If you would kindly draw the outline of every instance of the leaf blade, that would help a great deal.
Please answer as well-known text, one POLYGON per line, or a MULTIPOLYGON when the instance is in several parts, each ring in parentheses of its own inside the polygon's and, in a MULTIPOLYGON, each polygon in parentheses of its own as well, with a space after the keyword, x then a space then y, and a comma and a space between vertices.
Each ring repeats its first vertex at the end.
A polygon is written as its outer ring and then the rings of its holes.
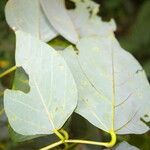
POLYGON ((147 120, 149 120, 150 113, 149 108, 150 104, 148 100, 150 96, 150 87, 148 81, 144 72, 139 64, 134 57, 127 52, 121 48, 116 39, 112 36, 101 37, 97 36, 86 37, 80 40, 77 45, 77 49, 79 50, 79 54, 77 55, 71 50, 64 50, 62 55, 63 55, 74 75, 80 95, 90 104, 87 108, 82 99, 79 99, 78 106, 76 112, 83 116, 93 124, 99 128, 107 132, 114 129, 117 134, 125 134, 134 133, 139 134, 144 133, 150 129, 140 120, 146 113, 148 116, 147 120), (94 119, 90 109, 98 114, 94 119), (101 119, 101 126, 98 120, 101 119), (102 122, 106 127, 102 126, 102 122), (78 67, 79 68, 74 71, 78 67))
POLYGON ((26 94, 20 91, 6 90, 4 96, 4 102, 5 110, 12 128, 18 133, 25 135, 46 134, 52 134, 56 128, 56 130, 60 129, 73 112, 76 106, 77 102, 77 92, 75 83, 71 73, 64 60, 57 52, 46 44, 42 42, 28 34, 17 30, 16 34, 17 38, 16 53, 16 66, 22 66, 25 71, 29 76, 30 92, 26 94), (25 46, 22 42, 22 39, 26 44, 25 46), (32 55, 30 54, 32 49, 32 55))
POLYGON ((116 29, 116 25, 114 20, 112 18, 109 22, 105 22, 101 20, 103 19, 96 14, 99 12, 99 7, 101 7, 97 3, 92 1, 92 0, 81 1, 75 0, 71 0, 75 3, 76 7, 75 9, 68 10, 68 13, 73 23, 76 28, 77 31, 81 38, 83 37, 99 35, 101 36, 105 36, 110 34, 114 32, 116 29))
POLYGON ((46 42, 52 39, 57 36, 57 32, 55 30, 49 23, 43 12, 43 11, 40 7, 39 1, 37 0, 31 0, 33 1, 27 0, 9 0, 6 5, 5 10, 6 21, 13 30, 21 30, 37 37, 46 42))
POLYGON ((65 7, 65 5, 64 0, 50 0, 52 1, 46 0, 41 0, 41 4, 46 15, 49 20, 49 21, 58 32, 59 33, 63 36, 68 40, 75 44, 78 40, 78 36, 74 26, 69 16, 65 7), (59 13, 58 11, 59 9, 59 13))
POLYGON ((116 150, 138 150, 140 149, 136 147, 131 145, 124 141, 125 142, 120 143, 115 149, 116 150))

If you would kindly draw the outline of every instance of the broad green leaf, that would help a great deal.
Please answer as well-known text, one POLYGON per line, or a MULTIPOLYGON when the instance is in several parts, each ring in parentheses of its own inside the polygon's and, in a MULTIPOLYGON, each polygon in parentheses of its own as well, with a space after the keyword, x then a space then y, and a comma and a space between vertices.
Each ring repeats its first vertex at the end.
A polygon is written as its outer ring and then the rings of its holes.
POLYGON ((78 40, 78 36, 74 26, 71 20, 65 7, 65 3, 64 0, 41 0, 41 4, 46 15, 50 22, 59 34, 60 34, 65 38, 71 42, 75 44, 78 40))
POLYGON ((7 22, 13 30, 21 30, 35 36, 40 38, 41 40, 46 42, 52 39, 57 36, 57 32, 55 30, 48 21, 42 10, 40 5, 39 0, 9 0, 6 5, 5 12, 7 22))
POLYGON ((96 3, 90 0, 83 1, 81 0, 73 0, 71 1, 75 2, 76 7, 75 9, 69 10, 69 14, 71 19, 75 26, 77 31, 81 38, 82 37, 97 35, 104 36, 110 34, 114 31, 116 30, 116 26, 114 21, 113 19, 109 22, 104 22, 97 14, 99 10, 99 5, 96 3))
POLYGON ((60 129, 75 109, 77 102, 77 91, 75 83, 72 75, 63 58, 56 51, 46 44, 35 38, 29 34, 24 32, 18 31, 16 33, 17 44, 16 45, 16 64, 18 67, 21 66, 29 77, 30 92, 26 93, 20 91, 10 90, 6 90, 4 94, 4 107, 10 124, 14 131, 20 134, 25 135, 50 134, 54 133, 54 129, 60 129))
POLYGON ((113 149, 115 150, 140 150, 136 147, 131 145, 124 141, 125 142, 120 143, 116 148, 113 149))
POLYGON ((107 132, 114 129, 117 134, 127 134, 131 133, 140 134, 145 132, 150 129, 141 121, 141 117, 148 116, 146 120, 149 121, 150 119, 150 100, 150 86, 147 80, 145 73, 140 65, 134 57, 130 54, 121 48, 119 44, 116 39, 112 36, 104 37, 95 36, 91 37, 87 37, 80 40, 77 45, 77 49, 79 50, 79 54, 77 56, 71 47, 61 52, 71 69, 75 79, 78 88, 79 94, 79 98, 78 105, 76 111, 78 113, 84 117, 90 122, 97 127, 107 132))

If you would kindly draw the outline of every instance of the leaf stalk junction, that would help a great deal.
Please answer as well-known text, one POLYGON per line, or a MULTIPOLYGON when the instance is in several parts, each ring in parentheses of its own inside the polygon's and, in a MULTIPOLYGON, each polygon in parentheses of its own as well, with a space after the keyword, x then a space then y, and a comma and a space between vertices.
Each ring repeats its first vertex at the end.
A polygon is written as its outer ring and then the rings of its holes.
MULTIPOLYGON (((56 135, 60 140, 60 141, 53 143, 45 147, 40 149, 41 150, 48 150, 58 146, 64 144, 67 149, 68 145, 67 145, 68 143, 81 144, 87 144, 92 145, 103 146, 108 147, 106 148, 113 147, 115 145, 117 137, 116 138, 116 134, 114 130, 110 130, 109 133, 111 137, 111 141, 109 142, 99 142, 87 140, 73 139, 69 139, 69 137, 68 133, 64 130, 63 129, 59 130, 55 129, 54 132, 56 135)), ((10 73, 16 70, 17 68, 17 66, 14 66, 12 67, 1 74, 0 73, 0 78, 1 78, 10 73)))
MULTIPOLYGON (((40 149, 41 150, 48 150, 53 148, 62 144, 70 143, 83 144, 93 145, 102 146, 109 148, 114 146, 116 142, 117 136, 116 138, 116 134, 114 130, 109 131, 109 133, 111 137, 111 141, 109 142, 99 142, 87 140, 73 139, 69 139, 68 133, 64 130, 62 130, 64 129, 60 130, 60 132, 57 131, 57 135, 58 137, 58 133, 61 134, 61 133, 64 134, 60 136, 63 136, 64 135, 63 139, 62 139, 59 141, 49 145, 45 147, 40 149)), ((56 135, 56 130, 55 133, 56 135)))

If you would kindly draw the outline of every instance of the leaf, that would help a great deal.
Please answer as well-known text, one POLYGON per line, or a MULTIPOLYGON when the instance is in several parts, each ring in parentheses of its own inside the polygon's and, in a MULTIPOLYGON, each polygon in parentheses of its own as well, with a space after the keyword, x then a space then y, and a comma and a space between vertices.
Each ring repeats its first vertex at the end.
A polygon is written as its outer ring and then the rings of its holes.
MULTIPOLYGON (((22 68, 17 68, 16 72, 15 73, 13 84, 12 89, 15 90, 19 90, 25 93, 28 93, 30 90, 29 83, 28 85, 29 79, 27 75, 22 68)), ((9 126, 8 125, 8 129, 11 139, 15 142, 21 142, 33 139, 34 138, 41 136, 39 135, 25 136, 17 133, 9 126)))
POLYGON ((71 42, 75 44, 78 40, 78 36, 74 26, 73 25, 73 24, 69 16, 65 7, 65 5, 64 0, 41 0, 41 4, 46 15, 49 21, 57 31, 60 34, 65 38, 71 42))
POLYGON ((75 9, 69 10, 69 14, 71 19, 75 26, 77 31, 81 38, 82 37, 97 35, 104 36, 110 34, 114 31, 116 30, 116 26, 114 21, 113 19, 109 22, 104 22, 97 14, 99 10, 99 4, 96 3, 90 0, 83 1, 81 0, 73 0, 71 1, 75 2, 76 7, 75 9))
POLYGON ((140 65, 133 56, 121 48, 119 44, 116 39, 112 36, 104 37, 94 36, 92 37, 87 37, 80 40, 77 45, 77 49, 79 50, 79 54, 77 56, 71 47, 61 52, 66 61, 71 69, 75 79, 79 93, 79 97, 78 104, 76 111, 94 125, 99 128, 107 132, 114 131, 118 134, 128 134, 132 133, 139 134, 144 133, 150 129, 141 121, 141 117, 148 116, 146 121, 150 120, 150 100, 150 87, 146 77, 145 73, 140 65))
POLYGON ((55 30, 48 21, 43 12, 43 11, 40 6, 39 1, 40 0, 9 0, 6 5, 5 12, 7 22, 12 29, 17 30, 21 30, 37 37, 46 42, 52 39, 57 36, 57 32, 55 30))
POLYGON ((26 33, 17 30, 16 35, 17 40, 16 49, 16 65, 22 67, 28 75, 29 77, 30 92, 26 94, 22 91, 6 90, 4 94, 4 105, 5 111, 8 117, 9 122, 14 131, 20 134, 25 135, 48 134, 53 134, 55 129, 60 129, 73 112, 76 106, 77 102, 77 91, 75 83, 72 75, 64 60, 56 51, 46 44, 26 33))
POLYGON ((124 141, 125 142, 120 143, 116 148, 113 149, 115 150, 141 150, 136 147, 131 145, 124 141))

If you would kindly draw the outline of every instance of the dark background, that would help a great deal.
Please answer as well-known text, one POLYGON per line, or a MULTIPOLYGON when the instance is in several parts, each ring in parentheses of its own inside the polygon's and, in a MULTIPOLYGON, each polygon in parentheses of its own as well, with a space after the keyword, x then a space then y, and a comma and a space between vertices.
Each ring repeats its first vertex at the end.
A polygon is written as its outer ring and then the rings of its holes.
MULTIPOLYGON (((120 42, 123 48, 127 50, 132 53, 143 66, 147 74, 149 81, 150 81, 150 0, 94 0, 101 5, 99 14, 102 16, 103 20, 108 21, 112 18, 114 18, 117 24, 116 36, 120 42)), ((4 9, 7 0, 0 0, 0 73, 6 70, 14 65, 15 41, 15 36, 11 29, 8 26, 5 20, 4 9)), ((10 133, 8 133, 8 125, 7 120, 4 114, 2 116, 1 114, 3 111, 2 97, 0 99, 0 150, 34 150, 49 144, 49 137, 45 137, 41 139, 32 140, 27 142, 20 143, 16 143, 12 142, 12 139, 15 140, 15 137, 11 139, 10 133)), ((102 132, 88 123, 82 118, 75 114, 74 114, 72 118, 72 124, 68 123, 70 127, 70 133, 72 137, 83 135, 92 139, 96 138, 96 140, 103 140, 101 141, 107 140, 107 135, 102 132)), ((118 141, 126 140, 130 143, 137 146, 142 150, 150 150, 150 137, 148 133, 141 135, 131 135, 119 136, 118 141)), ((4 88, 11 88, 11 85, 13 77, 13 73, 6 76, 2 79, 0 79, 0 96, 2 96, 4 88)), ((83 150, 89 150, 87 146, 81 145, 77 146, 73 145, 70 149, 83 150)), ((75 7, 71 2, 67 0, 66 2, 67 8, 75 7)), ((101 148, 98 147, 89 147, 93 150, 97 150, 101 148)))

